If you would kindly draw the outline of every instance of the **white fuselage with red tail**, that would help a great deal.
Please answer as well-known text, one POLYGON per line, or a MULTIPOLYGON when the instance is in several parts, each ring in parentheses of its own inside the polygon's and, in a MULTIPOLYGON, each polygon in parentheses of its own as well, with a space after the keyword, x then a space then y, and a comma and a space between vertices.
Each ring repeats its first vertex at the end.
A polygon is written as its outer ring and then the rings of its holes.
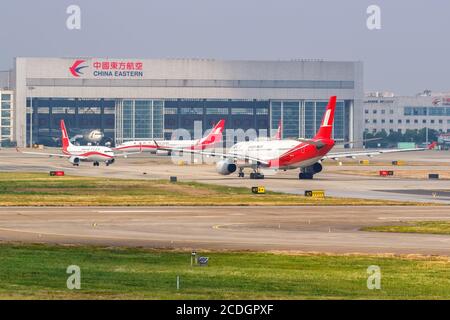
POLYGON ((100 162, 104 162, 108 165, 114 163, 115 156, 114 151, 110 148, 102 146, 76 146, 71 143, 65 126, 64 120, 61 120, 60 124, 62 136, 62 152, 68 156, 68 160, 74 165, 78 165, 80 161, 92 162, 98 166, 100 162))
MULTIPOLYGON (((201 139, 191 140, 167 140, 155 142, 156 141, 132 141, 126 142, 117 146, 114 150, 119 150, 125 152, 146 152, 157 153, 159 146, 168 150, 173 149, 203 150, 214 147, 221 142, 222 138, 222 133, 224 129, 225 122, 222 118, 212 129, 205 137, 201 139)), ((164 153, 168 153, 165 150, 164 153)))

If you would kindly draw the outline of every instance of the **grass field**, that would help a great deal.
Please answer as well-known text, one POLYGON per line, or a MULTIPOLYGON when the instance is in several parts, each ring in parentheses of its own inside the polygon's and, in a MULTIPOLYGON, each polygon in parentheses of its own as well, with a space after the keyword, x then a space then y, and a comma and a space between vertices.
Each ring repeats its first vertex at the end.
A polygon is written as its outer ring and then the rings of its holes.
POLYGON ((250 189, 188 182, 171 183, 165 180, 132 180, 91 177, 79 177, 73 176, 51 177, 47 174, 39 173, 0 173, 0 206, 98 206, 113 205, 118 206, 163 205, 406 205, 427 205, 422 203, 378 200, 330 198, 321 199, 307 198, 303 196, 269 192, 263 195, 253 195, 250 189))
POLYGON ((400 225, 380 226, 368 227, 361 229, 364 231, 389 232, 404 233, 412 233, 435 234, 439 234, 450 235, 450 221, 414 221, 410 222, 406 222, 400 225))
POLYGON ((450 279, 449 275, 450 261, 446 258, 417 258, 413 259, 390 257, 307 255, 233 252, 203 253, 211 259, 208 267, 190 267, 190 252, 178 252, 137 249, 32 245, 1 244, 0 249, 0 298, 25 299, 200 299, 405 299, 450 299, 450 279), (81 290, 67 290, 66 282, 69 275, 65 271, 69 265, 78 265, 81 270, 81 290), (372 265, 381 267, 381 290, 367 290, 367 268, 372 265), (176 289, 176 276, 180 276, 180 290, 176 289))

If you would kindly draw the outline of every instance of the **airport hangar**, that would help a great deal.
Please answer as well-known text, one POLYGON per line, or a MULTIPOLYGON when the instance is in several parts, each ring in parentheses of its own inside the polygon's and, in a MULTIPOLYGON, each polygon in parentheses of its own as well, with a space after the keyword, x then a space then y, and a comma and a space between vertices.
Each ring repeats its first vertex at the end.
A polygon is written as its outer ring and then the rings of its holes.
POLYGON ((226 129, 254 129, 272 133, 282 121, 283 137, 312 137, 319 126, 328 100, 331 95, 338 95, 338 100, 335 118, 334 136, 337 141, 361 140, 363 133, 363 62, 345 62, 314 60, 270 61, 229 61, 205 59, 122 59, 100 58, 34 58, 17 57, 12 72, 12 85, 15 95, 13 140, 21 147, 32 144, 58 145, 60 136, 59 121, 64 118, 72 136, 84 130, 101 129, 105 135, 103 143, 109 141, 113 144, 131 140, 170 139, 174 129, 185 128, 193 135, 194 121, 202 121, 203 131, 223 117, 226 121, 226 129))

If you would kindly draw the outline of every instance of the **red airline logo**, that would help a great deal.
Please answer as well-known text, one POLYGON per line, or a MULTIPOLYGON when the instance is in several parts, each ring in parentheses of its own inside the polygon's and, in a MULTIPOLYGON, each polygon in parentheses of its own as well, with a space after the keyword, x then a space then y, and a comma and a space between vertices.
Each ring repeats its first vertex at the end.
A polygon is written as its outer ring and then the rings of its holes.
POLYGON ((80 66, 81 64, 85 62, 85 60, 76 60, 73 64, 69 69, 69 70, 74 77, 79 77, 83 74, 81 71, 82 69, 88 67, 86 66, 80 66))

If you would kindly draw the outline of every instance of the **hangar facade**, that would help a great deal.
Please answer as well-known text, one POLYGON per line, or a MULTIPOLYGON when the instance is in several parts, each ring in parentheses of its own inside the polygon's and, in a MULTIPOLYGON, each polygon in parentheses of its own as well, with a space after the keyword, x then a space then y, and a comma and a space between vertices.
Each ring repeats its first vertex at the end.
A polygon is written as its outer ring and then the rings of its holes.
POLYGON ((29 58, 21 57, 15 59, 12 83, 15 93, 14 139, 19 147, 34 143, 57 146, 60 135, 58 122, 64 118, 71 135, 78 134, 86 130, 100 129, 104 134, 104 142, 118 143, 129 140, 170 139, 173 131, 178 128, 185 128, 194 135, 194 121, 201 121, 204 132, 222 117, 226 120, 226 129, 253 129, 273 132, 281 121, 283 138, 312 137, 318 128, 329 96, 337 94, 338 100, 335 121, 334 138, 341 141, 357 140, 363 137, 363 62, 350 62, 307 60, 277 61, 252 61, 196 59, 123 59, 101 58, 29 58))

